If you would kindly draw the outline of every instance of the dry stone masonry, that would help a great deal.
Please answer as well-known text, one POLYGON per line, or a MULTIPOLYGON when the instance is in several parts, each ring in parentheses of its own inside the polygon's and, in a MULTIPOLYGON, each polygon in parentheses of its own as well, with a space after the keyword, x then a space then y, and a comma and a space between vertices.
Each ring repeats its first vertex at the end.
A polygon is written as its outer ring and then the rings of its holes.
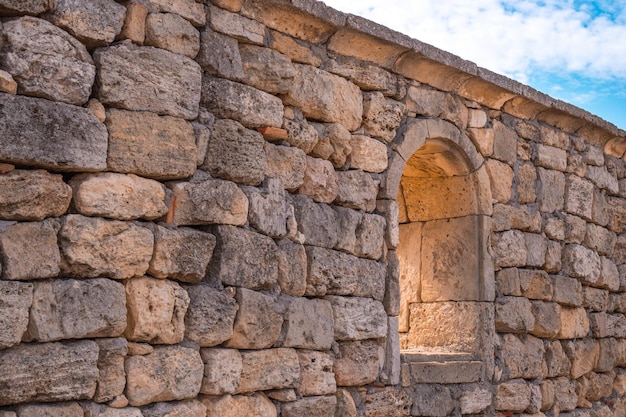
POLYGON ((592 115, 449 54, 358 17, 337 12, 314 0, 0 0, 0 417, 373 417, 444 416, 626 417, 626 133, 592 115))

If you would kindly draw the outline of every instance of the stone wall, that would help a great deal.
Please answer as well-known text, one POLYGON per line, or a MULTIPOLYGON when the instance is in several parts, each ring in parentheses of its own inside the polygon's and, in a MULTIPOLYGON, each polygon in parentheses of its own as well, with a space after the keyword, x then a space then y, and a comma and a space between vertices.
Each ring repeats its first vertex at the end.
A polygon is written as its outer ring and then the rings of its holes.
POLYGON ((601 119, 439 50, 362 19, 340 13, 312 0, 27 0, 0 0, 0 379, 0 417, 155 417, 272 416, 361 417, 492 415, 623 417, 626 411, 626 134, 601 119))

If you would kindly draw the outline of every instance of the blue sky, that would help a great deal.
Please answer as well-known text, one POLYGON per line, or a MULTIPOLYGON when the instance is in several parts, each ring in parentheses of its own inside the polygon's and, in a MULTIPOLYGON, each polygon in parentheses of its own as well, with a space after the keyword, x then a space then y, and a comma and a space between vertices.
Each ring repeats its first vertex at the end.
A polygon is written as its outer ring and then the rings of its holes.
POLYGON ((362 16, 474 62, 483 67, 508 76, 550 95, 585 109, 626 130, 626 0, 602 0, 592 1, 568 0, 322 0, 328 5, 339 10, 362 16))

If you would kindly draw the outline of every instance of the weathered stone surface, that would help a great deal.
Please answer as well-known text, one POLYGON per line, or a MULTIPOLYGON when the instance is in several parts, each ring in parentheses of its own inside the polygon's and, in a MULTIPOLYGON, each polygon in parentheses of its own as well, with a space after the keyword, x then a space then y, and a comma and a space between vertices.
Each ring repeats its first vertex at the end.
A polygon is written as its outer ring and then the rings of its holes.
POLYGON ((115 337, 121 335, 126 327, 126 302, 123 284, 110 280, 100 278, 91 280, 60 280, 39 282, 34 285, 33 302, 31 309, 28 330, 24 337, 26 341, 33 341, 46 342, 64 339, 99 337, 115 337))
POLYGON ((360 340, 372 338, 381 338, 386 336, 387 330, 387 320, 383 305, 378 301, 367 298, 353 297, 327 296, 324 298, 330 302, 333 310, 335 339, 340 341, 351 340, 360 340))
POLYGON ((62 255, 61 266, 63 273, 82 278, 101 276, 122 279, 142 275, 147 271, 153 250, 153 234, 147 229, 127 222, 117 221, 109 221, 98 218, 91 218, 73 214, 65 217, 62 222, 59 234, 59 243, 62 255))
POLYGON ((287 223, 292 211, 288 205, 287 196, 279 179, 269 178, 263 183, 263 188, 243 187, 243 190, 247 197, 249 202, 249 221, 252 227, 262 233, 275 238, 283 238, 287 233, 287 223))
POLYGON ((287 137, 286 141, 293 146, 303 150, 307 154, 312 152, 318 144, 319 138, 317 130, 299 115, 292 120, 285 118, 283 122, 283 127, 287 133, 287 137))
POLYGON ((14 95, 17 94, 17 83, 13 78, 11 74, 6 71, 0 69, 0 92, 14 95))
POLYGON ((360 169, 367 172, 380 173, 387 169, 388 163, 387 148, 385 144, 378 140, 370 138, 366 136, 357 135, 353 135, 351 143, 351 152, 347 159, 351 168, 360 169))
POLYGON ((189 21, 173 13, 152 13, 147 16, 145 38, 144 45, 151 46, 164 49, 174 53, 186 56, 193 59, 197 55, 200 48, 200 34, 189 21))
POLYGON ((339 171, 337 174, 338 192, 335 201, 336 203, 350 208, 359 209, 368 212, 373 211, 376 206, 376 200, 379 182, 373 179, 371 175, 360 170, 339 171))
POLYGON ((237 40, 219 33, 213 31, 209 26, 205 26, 201 32, 200 49, 196 59, 203 69, 210 74, 220 76, 229 79, 240 79, 243 75, 243 66, 237 40))
POLYGON ((173 223, 177 225, 193 225, 220 224, 243 225, 247 221, 249 204, 248 200, 245 195, 237 185, 229 181, 213 179, 207 179, 202 181, 172 183, 174 184, 169 185, 174 194, 175 201, 170 208, 170 213, 173 223))
POLYGON ((278 348, 255 351, 242 351, 242 370, 237 391, 239 393, 259 391, 272 389, 295 388, 298 384, 300 377, 300 366, 296 350, 287 348, 278 348))
POLYGON ((159 182, 139 177, 133 174, 125 175, 113 173, 96 173, 94 174, 80 174, 73 177, 69 184, 73 190, 73 207, 81 214, 88 216, 98 216, 111 218, 119 220, 143 219, 152 220, 162 216, 167 213, 165 187, 159 182))
POLYGON ((384 296, 384 291, 386 271, 385 265, 371 260, 361 259, 341 252, 310 246, 307 249, 308 271, 306 295, 317 296, 328 294, 339 295, 352 295, 360 297, 370 297, 376 300, 382 300, 384 296))
POLYGON ((83 409, 79 403, 75 402, 66 402, 68 403, 48 404, 35 404, 21 405, 16 408, 17 416, 22 417, 83 417, 84 413, 83 409))
POLYGON ((351 395, 347 389, 339 388, 336 393, 337 403, 336 412, 335 416, 352 417, 357 417, 357 411, 356 406, 354 400, 351 395))
POLYGON ((330 302, 326 300, 301 298, 295 298, 289 305, 285 314, 285 335, 282 346, 306 349, 323 350, 329 350, 333 341, 334 331, 334 326, 333 311, 330 302))
POLYGON ((69 400, 90 399, 94 394, 98 372, 97 364, 98 354, 98 347, 94 341, 78 341, 76 342, 40 344, 25 344, 0 352, 0 404, 5 405, 27 402, 65 401, 69 400))
POLYGON ((248 128, 267 127, 282 127, 284 109, 282 101, 277 97, 243 84, 219 78, 204 76, 202 82, 202 94, 201 103, 210 112, 221 118, 235 120, 248 128))
POLYGON ((493 121, 494 137, 494 141, 493 154, 495 158, 512 165, 515 161, 517 156, 517 134, 500 122, 496 120, 497 121, 493 121))
POLYGON ((277 417, 277 413, 276 408, 270 399, 269 399, 262 393, 256 393, 252 395, 237 395, 235 396, 227 395, 215 397, 211 396, 200 399, 207 408, 207 417, 232 417, 246 415, 250 410, 254 410, 256 416, 261 417, 277 417))
POLYGON ((509 373, 509 378, 518 378, 533 379, 542 376, 542 365, 544 349, 542 340, 529 335, 520 337, 512 334, 505 334, 502 338, 501 354, 505 365, 509 373))
POLYGON ((396 130, 399 126, 403 113, 404 105, 396 101, 385 98, 381 92, 374 92, 370 93, 365 93, 363 97, 363 123, 366 130, 370 135, 380 138, 387 142, 391 142, 394 138, 396 134, 396 130))
POLYGON ((505 267, 509 267, 522 266, 526 265, 527 250, 523 233, 517 230, 511 230, 500 234, 496 234, 495 238, 492 243, 492 248, 494 252, 494 262, 496 266, 505 267))
POLYGON ((24 283, 0 281, 0 350, 10 347, 19 343, 27 329, 29 318, 29 311, 33 298, 33 285, 28 283, 24 283))
POLYGON ((598 286, 612 291, 616 291, 619 289, 620 285, 619 271, 617 267, 610 259, 601 256, 601 269, 600 276, 598 280, 598 286))
POLYGON ((265 349, 271 347, 275 341, 279 338, 283 320, 282 316, 275 312, 274 301, 270 296, 243 288, 238 288, 236 298, 239 308, 234 323, 233 336, 223 345, 227 347, 243 349, 265 349))
POLYGON ((339 354, 335 360, 334 365, 335 378, 337 386, 358 386, 367 384, 372 382, 378 377, 380 352, 378 351, 383 348, 376 340, 360 340, 358 341, 345 341, 339 343, 339 354))
POLYGON ((495 410, 503 410, 517 412, 522 412, 530 405, 531 389, 528 383, 521 379, 515 379, 498 385, 497 392, 494 402, 495 410))
POLYGON ((152 228, 154 235, 154 252, 148 268, 148 273, 157 278, 172 278, 182 282, 197 283, 204 278, 208 264, 211 259, 216 242, 216 238, 211 234, 188 228, 168 228, 156 225, 152 228))
POLYGON ((98 97, 101 102, 108 106, 137 111, 146 111, 178 117, 190 120, 195 119, 198 114, 200 95, 202 70, 198 64, 189 58, 165 50, 152 47, 140 47, 126 41, 114 46, 98 49, 94 53, 94 60, 98 69, 97 82, 99 86, 98 97))
POLYGON ((88 109, 40 99, 0 93, 0 118, 4 121, 0 126, 0 159, 6 162, 65 171, 97 171, 106 169, 107 138, 108 134, 105 126, 96 119, 88 109), (29 126, 25 131, 24 126, 29 126))
POLYGON ((142 176, 159 179, 176 179, 190 177, 196 169, 196 150, 193 126, 185 120, 168 116, 160 116, 147 112, 132 112, 110 108, 107 112, 106 124, 109 131, 109 147, 107 160, 108 168, 113 171, 136 174, 142 176))
POLYGON ((275 285, 278 279, 278 258, 276 245, 272 239, 266 236, 232 226, 219 225, 213 229, 217 238, 217 244, 209 268, 209 272, 213 278, 220 280, 224 285, 241 286, 252 289, 268 289, 275 285))
POLYGON ((519 279, 522 295, 530 299, 535 299, 549 301, 552 299, 553 292, 552 281, 545 271, 531 270, 519 270, 519 279))
POLYGON ((609 223, 608 228, 612 231, 619 234, 626 231, 626 201, 622 199, 609 197, 607 200, 607 210, 609 218, 609 223))
POLYGON ((583 282, 593 285, 597 282, 600 276, 601 268, 601 261, 599 256, 594 252, 581 245, 566 245, 563 252, 563 267, 565 272, 569 275, 579 279, 583 282))
POLYGON ((545 356, 547 377, 569 376, 571 368, 571 363, 562 347, 562 344, 558 341, 551 341, 546 343, 545 348, 545 356))
POLYGON ((532 331, 535 324, 535 320, 532 311, 532 304, 528 299, 520 297, 501 297, 496 300, 495 313, 495 327, 498 332, 524 333, 532 331))
POLYGON ((481 412, 487 408, 493 402, 492 393, 488 390, 477 387, 466 391, 460 396, 460 408, 462 414, 476 414, 481 412))
POLYGON ((590 220, 592 216, 592 206, 594 185, 590 181, 581 178, 575 175, 568 175, 566 180, 565 197, 565 208, 567 212, 580 216, 586 219, 590 220))
POLYGON ((488 159, 486 162, 486 167, 490 182, 492 195, 495 200, 500 203, 506 203, 510 200, 513 186, 514 173, 512 169, 508 164, 492 159, 488 159))
POLYGON ((209 22, 212 29, 230 36, 246 43, 250 43, 258 45, 264 45, 265 27, 259 22, 237 14, 215 7, 209 7, 209 22))
POLYGON ((233 327, 238 307, 234 299, 224 292, 205 285, 188 286, 186 289, 190 299, 190 303, 185 320, 185 337, 203 347, 208 347, 217 345, 231 338, 233 334, 233 327))
POLYGON ((72 194, 71 188, 64 183, 61 175, 54 175, 42 170, 29 171, 23 170, 13 170, 13 171, 0 175, 0 218, 6 220, 19 220, 40 221, 47 217, 57 217, 65 213, 69 205, 72 194))
POLYGON ((411 415, 425 415, 433 417, 443 417, 449 415, 454 409, 454 404, 450 390, 450 389, 444 386, 439 386, 417 385, 413 399, 413 403, 411 409, 411 415))
POLYGON ((216 177, 248 185, 259 185, 263 179, 266 167, 266 157, 264 147, 265 141, 260 133, 245 128, 236 121, 226 119, 217 121, 214 125, 207 149, 207 156, 204 163, 201 167, 216 177))
POLYGON ((576 279, 558 275, 552 277, 553 281, 553 287, 554 291, 552 300, 561 304, 576 307, 581 306, 583 301, 582 284, 576 279))
POLYGON ((204 366, 199 352, 193 349, 177 346, 169 346, 167 347, 155 347, 154 351, 148 355, 127 357, 125 365, 127 374, 127 381, 126 392, 130 405, 139 406, 160 401, 167 401, 188 399, 196 397, 200 389, 203 376, 204 366))
POLYGON ((330 203, 334 201, 338 193, 338 188, 337 175, 331 163, 330 162, 319 158, 315 158, 307 156, 307 165, 304 174, 303 184, 299 187, 298 192, 307 196, 317 202, 324 203, 330 203))
POLYGON ((241 354, 237 349, 201 349, 200 353, 203 361, 205 363, 204 372, 204 376, 200 392, 204 394, 214 395, 231 394, 235 393, 239 383, 243 366, 241 354))
POLYGON ((533 233, 524 233, 525 243, 527 250, 527 254, 526 265, 530 267, 543 267, 545 263, 546 254, 547 248, 547 244, 546 240, 542 235, 533 233))
POLYGON ((560 339, 572 339, 585 337, 589 332, 590 327, 589 320, 585 311, 584 308, 574 308, 562 307, 560 311, 560 315, 559 319, 561 323, 559 334, 556 336, 560 339))
POLYGON ((11 16, 12 15, 38 15, 49 10, 52 6, 48 0, 2 0, 0 3, 0 13, 11 16))
POLYGON ((291 241, 286 238, 278 242, 278 283, 282 293, 294 296, 303 296, 306 290, 307 270, 307 258, 306 251, 303 245, 291 241))
POLYGON ((197 26, 203 26, 206 22, 206 16, 202 4, 194 1, 195 0, 148 0, 148 4, 158 11, 178 14, 197 26))
POLYGON ((295 74, 295 70, 288 57, 274 50, 253 45, 242 44, 239 49, 243 70, 243 81, 247 84, 272 94, 284 94, 288 92, 292 81, 295 74))
POLYGON ((94 401, 101 402, 105 402, 110 401, 123 394, 126 383, 126 375, 124 367, 124 359, 128 352, 127 341, 122 338, 115 338, 113 339, 95 339, 99 349, 98 363, 99 375, 97 388, 94 397, 94 401))
POLYGON ((339 226, 336 212, 330 206, 323 204, 318 204, 306 196, 297 195, 292 197, 292 201, 294 208, 294 213, 298 226, 298 230, 305 236, 307 244, 329 248, 333 248, 337 244, 338 238, 338 228, 339 226))
POLYGON ((335 410, 337 401, 335 396, 316 396, 314 397, 307 397, 284 405, 281 412, 281 417, 295 417, 307 415, 313 415, 321 417, 335 417, 335 410))
POLYGON ((55 0, 53 9, 48 13, 44 17, 54 24, 66 30, 89 48, 109 45, 120 32, 123 25, 126 12, 126 8, 112 0, 98 0, 85 3, 79 0, 55 0))
POLYGON ((348 130, 339 123, 329 123, 327 124, 317 123, 313 125, 318 132, 319 140, 318 145, 313 151, 313 155, 329 160, 336 169, 343 168, 352 149, 351 144, 352 136, 348 130), (321 152, 321 148, 328 149, 327 152, 321 152), (322 155, 323 153, 327 153, 327 155, 322 155))
POLYGON ((20 223, 8 226, 0 235, 0 258, 3 264, 2 277, 7 280, 25 280, 56 277, 59 273, 61 259, 57 241, 58 222, 53 221, 46 221, 42 222, 36 222, 20 223))
POLYGON ((187 309, 190 303, 190 299, 186 291, 174 282, 166 280, 160 280, 148 277, 140 277, 126 281, 126 290, 128 314, 128 326, 124 334, 128 340, 139 342, 146 342, 158 344, 172 344, 182 342, 185 331, 184 320, 187 309))
POLYGON ((24 17, 8 21, 3 23, 3 34, 4 38, 3 47, 0 53, 1 61, 0 68, 10 73, 18 84, 18 93, 78 105, 86 103, 90 95, 95 75, 95 67, 90 55, 84 46, 66 32, 44 20, 33 17, 24 17))
POLYGON ((605 228, 589 223, 587 226, 584 243, 588 246, 587 247, 601 255, 608 256, 612 255, 613 253, 616 242, 616 234, 605 228))
POLYGON ((534 327, 530 333, 538 337, 553 338, 557 336, 560 330, 560 307, 557 303, 553 303, 537 301, 532 301, 532 311, 534 318, 534 327))
POLYGON ((139 45, 143 45, 145 38, 145 23, 149 10, 145 4, 135 0, 125 3, 126 9, 126 15, 124 20, 124 24, 120 33, 116 38, 119 40, 128 39, 139 45))
POLYGON ((571 371, 571 375, 572 379, 577 379, 581 376, 593 370, 596 366, 599 355, 599 344, 595 341, 591 339, 584 339, 582 340, 568 341, 563 344, 564 349, 568 357, 572 364, 571 371))
POLYGON ((300 378, 298 386, 298 391, 304 396, 334 394, 336 390, 336 384, 333 369, 333 359, 329 354, 321 352, 304 350, 297 351, 300 367, 300 378))
POLYGON ((186 401, 174 402, 163 402, 141 408, 142 417, 206 417, 207 410, 205 405, 201 402, 197 400, 184 400, 186 401))
POLYGON ((265 151, 267 160, 266 167, 265 176, 281 180, 285 189, 289 191, 294 191, 300 187, 304 181, 304 177, 307 164, 307 158, 305 153, 300 149, 293 147, 274 145, 270 143, 265 143, 265 151))
POLYGON ((285 102, 300 108, 305 116, 309 118, 326 122, 338 122, 350 131, 357 129, 361 123, 363 111, 362 95, 358 87, 345 79, 310 66, 295 64, 296 73, 290 91, 285 97, 285 102))

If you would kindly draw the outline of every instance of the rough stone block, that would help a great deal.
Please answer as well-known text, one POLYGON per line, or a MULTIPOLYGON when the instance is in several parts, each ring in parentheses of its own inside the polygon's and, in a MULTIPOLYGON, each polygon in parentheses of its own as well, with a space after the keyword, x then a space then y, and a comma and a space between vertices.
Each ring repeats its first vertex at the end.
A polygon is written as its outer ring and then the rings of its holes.
POLYGON ((204 370, 204 366, 199 352, 193 349, 177 346, 155 347, 153 352, 147 355, 127 356, 125 364, 127 378, 126 395, 131 406, 139 406, 161 401, 167 401, 189 399, 196 397, 200 390, 204 370))
POLYGON ((403 115, 404 105, 401 103, 384 97, 383 93, 379 92, 373 92, 369 93, 365 93, 363 97, 363 123, 366 130, 370 135, 382 139, 387 142, 391 142, 395 137, 403 115))
POLYGON ((229 79, 240 79, 243 75, 243 66, 237 40, 214 31, 208 25, 201 30, 200 47, 196 60, 207 73, 229 79))
POLYGON ((270 127, 282 127, 284 109, 282 101, 277 97, 243 84, 209 76, 204 76, 202 82, 202 94, 201 103, 210 112, 220 118, 236 120, 247 128, 270 127))
POLYGON ((5 349, 20 343, 25 332, 26 332, 29 320, 29 310, 31 306, 33 298, 33 285, 28 283, 10 282, 0 281, 0 350, 5 349))
POLYGON ((593 371, 600 372, 608 372, 612 371, 615 367, 617 362, 618 348, 618 343, 616 339, 612 338, 606 338, 598 340, 599 346, 599 352, 598 361, 593 371))
POLYGON ((557 275, 552 277, 554 293, 553 294, 553 301, 569 306, 578 307, 582 305, 583 300, 582 285, 577 279, 557 275))
POLYGON ((455 361, 451 362, 416 362, 410 363, 411 379, 417 383, 432 384, 430 383, 447 384, 453 384, 475 382, 479 381, 481 373, 482 365, 480 361, 455 361))
POLYGON ((305 153, 300 149, 293 147, 273 145, 269 143, 265 143, 265 151, 267 160, 266 167, 265 176, 281 180, 285 189, 289 191, 294 191, 298 189, 304 181, 304 177, 307 164, 307 158, 305 153))
POLYGON ((0 13, 10 16, 15 15, 33 15, 33 16, 41 14, 49 10, 52 6, 48 0, 2 0, 0 3, 0 13))
POLYGON ((184 320, 187 309, 190 303, 190 299, 186 291, 174 282, 166 280, 160 280, 148 277, 140 277, 126 281, 126 291, 128 314, 128 326, 124 334, 128 340, 136 342, 146 342, 158 344, 172 344, 182 342, 185 331, 184 320))
POLYGON ((545 271, 531 270, 519 270, 519 279, 522 295, 527 298, 547 301, 551 301, 553 293, 552 281, 545 271))
POLYGON ((35 404, 19 405, 16 409, 18 417, 83 417, 84 413, 83 409, 79 403, 75 402, 66 402, 68 403, 48 404, 35 404))
POLYGON ((118 40, 128 39, 139 45, 143 45, 145 38, 145 23, 149 10, 146 5, 136 0, 132 0, 125 4, 126 8, 126 15, 124 20, 124 24, 121 31, 117 37, 118 40))
POLYGON ((189 177, 193 174, 196 168, 196 150, 193 126, 185 120, 168 116, 160 116, 147 112, 131 112, 122 110, 110 109, 107 113, 106 124, 109 131, 109 147, 107 160, 108 168, 113 171, 136 174, 142 176, 158 179, 177 179, 189 177))
POLYGON ((57 241, 58 222, 51 221, 12 224, 0 233, 0 256, 3 266, 1 271, 3 279, 10 280, 25 280, 56 277, 59 273, 61 259, 57 241))
POLYGON ((601 255, 608 256, 612 255, 613 253, 616 242, 616 237, 615 233, 603 227, 588 223, 584 242, 591 250, 596 252, 601 255))
POLYGON ((496 410, 511 411, 518 413, 523 411, 530 405, 531 395, 531 388, 528 382, 521 379, 515 379, 498 385, 494 403, 496 410))
POLYGON ((287 348, 278 348, 255 351, 242 351, 242 370, 237 392, 242 393, 274 389, 295 388, 300 380, 300 366, 296 350, 287 348))
POLYGON ((411 408, 411 415, 427 415, 433 417, 443 417, 448 415, 454 410, 455 404, 453 400, 451 391, 448 387, 432 385, 417 385, 413 398, 413 404, 411 408))
POLYGON ((281 417, 297 417, 307 415, 314 415, 320 417, 334 417, 337 401, 336 396, 315 396, 301 399, 293 402, 287 403, 283 406, 281 413, 281 417))
POLYGON ((613 311, 617 307, 613 303, 613 301, 617 301, 617 299, 613 298, 613 295, 609 296, 608 290, 599 289, 585 286, 583 289, 583 307, 584 307, 593 311, 613 311))
POLYGON ((540 210, 543 212, 551 213, 557 210, 562 210, 564 205, 565 185, 565 178, 564 174, 558 171, 538 168, 539 185, 539 196, 540 210))
POLYGON ((339 171, 337 174, 338 192, 334 203, 344 206, 369 212, 373 211, 376 207, 376 198, 378 191, 379 181, 374 180, 371 175, 360 170, 339 171))
POLYGON ((598 166, 588 166, 586 172, 585 176, 589 179, 600 188, 608 191, 613 194, 617 194, 619 191, 619 184, 615 174, 609 172, 606 166, 596 167, 598 166))
POLYGON ((302 233, 305 237, 307 244, 329 248, 337 246, 339 226, 337 214, 330 206, 323 204, 317 204, 313 200, 306 196, 297 195, 292 197, 292 201, 294 208, 294 213, 298 226, 298 231, 302 233))
POLYGON ((609 197, 607 200, 607 209, 609 220, 609 229, 614 232, 620 234, 626 231, 626 202, 624 199, 609 197))
POLYGON ((308 396, 334 394, 336 390, 336 384, 333 369, 333 359, 329 354, 321 352, 304 350, 297 351, 300 367, 300 378, 298 386, 298 391, 304 396, 308 396))
POLYGON ((291 210, 288 204, 287 196, 279 179, 269 178, 263 183, 263 188, 243 187, 243 190, 247 197, 249 202, 249 210, 248 215, 250 225, 260 232, 274 238, 283 238, 287 233, 287 225, 288 219, 291 215, 291 210))
POLYGON ((204 375, 200 392, 204 394, 213 395, 234 394, 239 384, 243 364, 241 355, 239 351, 235 349, 201 349, 200 353, 204 364, 204 375))
POLYGON ((195 286, 188 286, 186 289, 190 299, 188 310, 185 319, 185 337, 203 347, 208 347, 218 345, 232 337, 235 318, 238 308, 236 301, 225 292, 213 288, 205 285, 197 285, 195 286))
POLYGON ((562 307, 560 313, 559 319, 561 323, 559 332, 557 336, 560 339, 572 339, 585 337, 589 333, 590 327, 589 320, 584 308, 574 308, 562 307))
POLYGON ((599 345, 597 341, 590 339, 585 339, 581 340, 569 341, 564 344, 564 349, 568 357, 572 364, 571 371, 571 375, 572 379, 577 379, 583 375, 593 370, 596 366, 599 356, 599 345))
POLYGON ((496 266, 505 267, 525 266, 527 258, 527 250, 523 233, 518 230, 511 230, 496 235, 492 243, 492 247, 494 254, 494 262, 496 266))
POLYGON ((252 289, 269 289, 277 283, 278 277, 278 252, 277 247, 273 240, 266 236, 232 226, 221 225, 216 226, 213 230, 217 238, 217 243, 212 260, 209 265, 209 272, 213 278, 219 280, 225 285, 240 286, 252 289))
POLYGON ((206 417, 235 417, 245 415, 251 410, 255 411, 256 416, 261 417, 277 417, 277 411, 275 405, 262 393, 256 393, 252 395, 238 395, 234 396, 228 395, 214 397, 214 396, 203 397, 201 400, 207 409, 207 413, 206 417))
POLYGON ((352 297, 326 296, 325 299, 330 301, 333 310, 335 339, 340 341, 349 340, 361 340, 371 338, 381 338, 386 336, 387 330, 387 322, 386 315, 382 303, 368 298, 352 297))
POLYGON ((334 327, 333 310, 329 301, 317 299, 295 298, 289 305, 285 314, 285 334, 282 346, 318 350, 329 350, 333 341, 334 327))
POLYGON ((367 172, 380 173, 386 170, 388 166, 387 146, 383 142, 366 136, 358 135, 353 135, 351 143, 351 152, 347 159, 351 168, 360 169, 367 172))
POLYGON ((591 220, 592 216, 592 206, 594 187, 593 183, 587 180, 571 174, 566 177, 565 198, 565 210, 569 213, 576 215, 588 220, 591 220))
POLYGON ((190 58, 161 49, 152 47, 140 47, 126 41, 113 46, 97 49, 94 53, 94 58, 97 68, 98 98, 104 105, 136 111, 145 111, 173 116, 191 120, 197 117, 199 108, 202 70, 198 64, 190 58))
POLYGON ((99 349, 98 362, 99 374, 97 388, 94 397, 94 401, 99 402, 108 402, 123 394, 126 383, 126 375, 124 367, 124 359, 128 352, 127 340, 123 338, 115 338, 113 339, 95 339, 99 349))
POLYGON ((561 342, 557 341, 550 341, 546 343, 545 348, 546 376, 550 378, 562 376, 569 376, 571 368, 571 363, 563 349, 561 342))
POLYGON ((0 405, 8 405, 29 402, 48 402, 91 399, 96 389, 96 382, 99 374, 97 366, 98 354, 98 345, 92 341, 78 341, 76 342, 37 344, 23 344, 0 352, 0 405))
POLYGON ((620 283, 619 272, 617 266, 609 259, 601 256, 601 270, 600 275, 598 281, 598 286, 613 291, 619 290, 620 283))
POLYGON ((243 288, 238 288, 236 298, 239 308, 234 323, 233 336, 223 345, 227 347, 243 349, 266 349, 272 346, 280 336, 283 320, 282 316, 275 312, 274 301, 270 296, 243 288))
POLYGON ((62 222, 58 240, 62 255, 61 268, 62 272, 69 275, 83 278, 101 276, 122 279, 143 275, 147 270, 152 256, 154 239, 152 232, 146 228, 131 223, 119 221, 109 221, 98 218, 91 218, 73 214, 65 217, 62 222))
POLYGON ((167 50, 174 53, 186 56, 193 59, 197 55, 200 48, 200 34, 189 21, 173 13, 153 13, 148 15, 145 24, 145 38, 144 45, 151 46, 167 50))
POLYGON ((528 335, 520 337, 510 334, 504 334, 502 338, 501 354, 505 365, 509 373, 509 378, 518 378, 533 379, 542 376, 542 365, 544 350, 543 340, 528 335))
POLYGON ((512 168, 508 164, 492 159, 488 159, 486 162, 486 168, 489 176, 492 196, 498 203, 508 203, 511 197, 513 186, 514 173, 512 168))
POLYGON ((97 171, 106 169, 106 162, 108 134, 106 128, 88 109, 41 99, 0 93, 0 118, 3 122, 0 126, 0 158, 5 162, 64 171, 97 171), (43 113, 47 117, 40 117, 43 113), (29 126, 25 131, 24 126, 29 126))
POLYGON ((376 340, 361 340, 357 341, 345 341, 339 343, 339 354, 334 363, 334 368, 335 378, 337 386, 361 386, 375 381, 378 376, 380 355, 382 347, 376 340))
POLYGON ((348 130, 339 123, 330 123, 326 124, 318 123, 312 124, 317 131, 319 140, 318 145, 313 150, 313 155, 330 161, 336 169, 341 169, 345 164, 352 150, 351 141, 352 143, 352 136, 348 130))
POLYGON ((186 401, 172 402, 163 402, 141 408, 141 417, 206 417, 207 410, 205 405, 201 402, 197 400, 184 400, 186 401))
POLYGON ((566 245, 563 251, 563 267, 565 272, 569 275, 577 278, 583 282, 592 285, 596 284, 600 276, 601 268, 601 260, 597 253, 581 245, 566 245))
POLYGON ((265 27, 259 22, 237 14, 215 7, 209 7, 209 23, 212 29, 235 38, 246 43, 250 43, 258 45, 263 45, 265 36, 265 27))
POLYGON ((324 203, 332 203, 338 195, 338 188, 337 175, 331 163, 330 162, 319 158, 315 158, 307 156, 307 165, 304 174, 303 184, 298 188, 298 193, 306 195, 317 202, 324 203))
POLYGON ((490 391, 479 387, 474 387, 473 389, 465 391, 460 398, 460 408, 462 414, 476 414, 481 412, 487 408, 493 401, 493 396, 490 391))
POLYGON ((288 92, 291 83, 295 74, 295 70, 288 57, 274 50, 253 45, 242 44, 239 51, 241 56, 243 70, 243 74, 242 78, 245 83, 261 90, 274 94, 284 94, 288 92))
POLYGON ((167 217, 171 217, 171 222, 177 225, 196 225, 219 224, 242 225, 247 221, 249 204, 248 200, 243 192, 236 184, 229 181, 213 179, 208 179, 201 181, 172 183, 169 186, 173 193, 174 202, 167 217))
POLYGON ((284 239, 278 242, 278 283, 282 293, 298 297, 304 295, 306 290, 307 270, 307 255, 304 246, 298 243, 295 243, 287 239, 284 239))
POLYGON ((532 331, 535 324, 535 320, 532 311, 532 304, 528 299, 520 297, 501 297, 496 300, 495 313, 495 326, 497 332, 526 333, 532 331))
POLYGON ((534 326, 530 333, 537 337, 548 338, 555 338, 559 333, 561 324, 560 319, 560 305, 556 303, 537 301, 532 301, 532 311, 534 318, 534 326))
POLYGON ((297 116, 292 120, 285 118, 283 121, 283 127, 287 133, 287 137, 286 141, 293 146, 303 150, 307 154, 311 153, 314 149, 319 150, 319 148, 316 148, 319 140, 319 136, 315 127, 311 125, 297 113, 297 116))

